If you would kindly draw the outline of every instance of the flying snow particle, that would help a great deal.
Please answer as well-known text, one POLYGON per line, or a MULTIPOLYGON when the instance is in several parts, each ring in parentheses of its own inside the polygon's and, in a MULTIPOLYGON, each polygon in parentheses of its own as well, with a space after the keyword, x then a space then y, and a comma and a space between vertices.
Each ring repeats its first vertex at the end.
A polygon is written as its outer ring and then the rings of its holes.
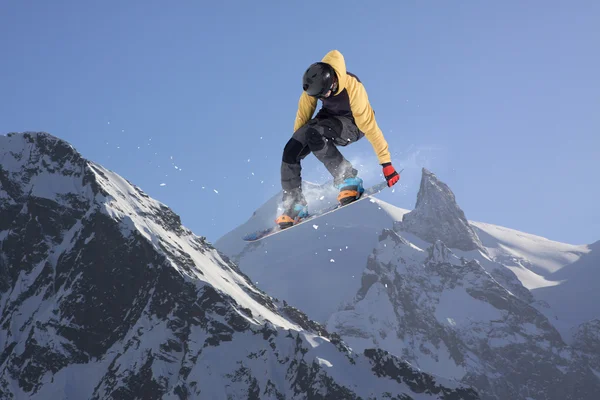
POLYGON ((321 200, 325 199, 324 198, 324 196, 322 196, 318 199, 321 200))
POLYGON ((218 194, 219 192, 215 189, 213 189, 214 192, 218 194))
POLYGON ((328 249, 329 252, 333 251, 331 250, 333 249, 328 249))
POLYGON ((331 264, 332 263, 336 261, 334 259, 330 259, 331 264))
POLYGON ((166 183, 161 183, 160 186, 166 186, 166 183))
POLYGON ((313 225, 313 227, 315 230, 318 229, 318 225, 313 225))
POLYGON ((250 162, 252 160, 248 159, 247 162, 250 162))

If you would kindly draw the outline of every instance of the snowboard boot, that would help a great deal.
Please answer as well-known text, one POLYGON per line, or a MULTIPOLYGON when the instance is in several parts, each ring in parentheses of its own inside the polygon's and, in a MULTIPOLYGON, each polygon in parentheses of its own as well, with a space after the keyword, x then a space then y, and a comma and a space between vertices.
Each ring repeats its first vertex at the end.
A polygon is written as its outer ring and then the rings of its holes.
POLYGON ((286 196, 284 194, 284 199, 283 203, 284 211, 275 221, 282 230, 292 226, 308 216, 308 209, 306 201, 301 193, 291 193, 286 196))
POLYGON ((350 178, 346 178, 342 183, 337 185, 339 190, 338 201, 342 206, 349 204, 359 199, 364 191, 363 182, 362 178, 355 177, 350 178))

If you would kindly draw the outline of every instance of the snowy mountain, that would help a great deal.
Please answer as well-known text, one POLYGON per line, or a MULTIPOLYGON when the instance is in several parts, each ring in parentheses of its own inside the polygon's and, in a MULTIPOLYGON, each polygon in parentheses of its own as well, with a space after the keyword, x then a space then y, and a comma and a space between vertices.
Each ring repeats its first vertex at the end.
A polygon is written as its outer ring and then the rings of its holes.
MULTIPOLYGON (((276 210, 278 195, 256 211, 249 221, 217 241, 215 246, 234 259, 239 266, 260 288, 302 310, 342 338, 355 351, 376 347, 397 355, 425 371, 473 385, 484 399, 596 399, 600 389, 600 310, 598 306, 600 281, 595 278, 600 270, 596 246, 574 246, 489 224, 468 221, 450 189, 431 172, 424 169, 415 210, 402 210, 379 200, 361 202, 279 235, 247 245, 240 241, 243 234, 271 222, 276 210), (574 295, 578 289, 584 289, 585 297, 574 295)), ((335 202, 334 192, 308 184, 310 207, 317 208, 321 202, 335 202)))
MULTIPOLYGON (((203 239, 185 228, 176 214, 118 175, 82 157, 71 145, 45 133, 0 135, 0 399, 220 399, 475 399, 477 393, 465 386, 424 373, 381 348, 366 348, 359 353, 350 350, 337 334, 331 334, 299 310, 260 291, 239 268, 203 239)), ((317 298, 323 293, 312 291, 317 298)))

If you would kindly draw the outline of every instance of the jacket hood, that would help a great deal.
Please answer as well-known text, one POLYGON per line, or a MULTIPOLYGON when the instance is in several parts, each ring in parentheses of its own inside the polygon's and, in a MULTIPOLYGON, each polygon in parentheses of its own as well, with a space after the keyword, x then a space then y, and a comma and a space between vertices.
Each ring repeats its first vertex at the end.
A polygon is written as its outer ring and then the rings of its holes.
POLYGON ((336 73, 338 80, 338 86, 337 91, 333 94, 336 95, 345 89, 347 76, 345 60, 342 54, 337 50, 332 50, 323 57, 322 62, 329 64, 333 68, 336 73))

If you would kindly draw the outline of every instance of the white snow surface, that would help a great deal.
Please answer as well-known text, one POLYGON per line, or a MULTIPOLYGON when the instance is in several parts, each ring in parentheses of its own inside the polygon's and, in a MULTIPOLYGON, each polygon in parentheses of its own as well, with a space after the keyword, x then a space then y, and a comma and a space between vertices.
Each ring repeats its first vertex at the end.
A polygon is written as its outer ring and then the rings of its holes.
MULTIPOLYGON (((241 239, 245 233, 273 224, 276 217, 279 196, 275 196, 256 212, 247 223, 237 228, 216 242, 214 246, 234 260, 238 262, 238 253, 245 252, 238 266, 262 289, 273 296, 303 310, 310 318, 322 323, 345 301, 352 297, 361 285, 360 279, 369 254, 375 245, 382 227, 391 228, 393 223, 386 211, 379 206, 380 200, 360 202, 314 221, 318 226, 317 230, 310 224, 304 224, 289 231, 280 233, 264 240, 246 245, 241 239), (360 218, 353 218, 359 212, 360 218)), ((318 186, 308 184, 307 197, 309 210, 336 201, 337 191, 327 187, 321 190, 318 186)))
MULTIPOLYGON (((538 276, 545 277, 578 260, 584 254, 589 253, 588 245, 574 245, 551 240, 535 235, 496 225, 479 222, 469 221, 475 228, 482 242, 492 256, 511 256, 525 261, 530 265, 518 265, 522 268, 527 269, 538 276)), ((539 287, 526 280, 523 284, 528 283, 531 288, 539 287)))
MULTIPOLYGON (((241 238, 247 233, 273 225, 277 214, 277 207, 281 195, 277 194, 257 210, 249 220, 217 240, 214 245, 225 254, 237 261, 244 272, 269 293, 293 303, 305 293, 317 293, 339 303, 344 301, 341 292, 352 293, 358 284, 351 278, 357 276, 374 246, 377 235, 385 228, 392 229, 394 221, 401 221, 403 215, 410 211, 374 198, 375 202, 362 202, 316 220, 317 229, 301 226, 253 244, 246 243, 241 238), (335 262, 340 270, 333 270, 328 257, 325 262, 327 248, 346 248, 350 250, 345 253, 352 256, 342 259, 336 254, 335 262), (345 266, 341 270, 340 262, 345 266)), ((554 278, 552 274, 577 261, 581 256, 590 252, 589 245, 576 245, 558 242, 535 235, 496 225, 473 221, 469 221, 482 241, 487 255, 453 249, 456 254, 467 255, 482 261, 494 259, 513 272, 524 287, 531 290, 546 287, 554 287, 555 298, 562 298, 560 285, 563 281, 554 278)), ((314 184, 305 184, 309 189, 309 210, 319 207, 318 200, 323 192, 328 205, 335 200, 335 191, 330 188, 322 188, 314 184)), ((322 321, 335 305, 328 305, 325 311, 316 299, 299 299, 306 304, 310 316, 322 321)), ((403 233, 403 237, 411 237, 410 243, 424 242, 413 235, 403 233)))

